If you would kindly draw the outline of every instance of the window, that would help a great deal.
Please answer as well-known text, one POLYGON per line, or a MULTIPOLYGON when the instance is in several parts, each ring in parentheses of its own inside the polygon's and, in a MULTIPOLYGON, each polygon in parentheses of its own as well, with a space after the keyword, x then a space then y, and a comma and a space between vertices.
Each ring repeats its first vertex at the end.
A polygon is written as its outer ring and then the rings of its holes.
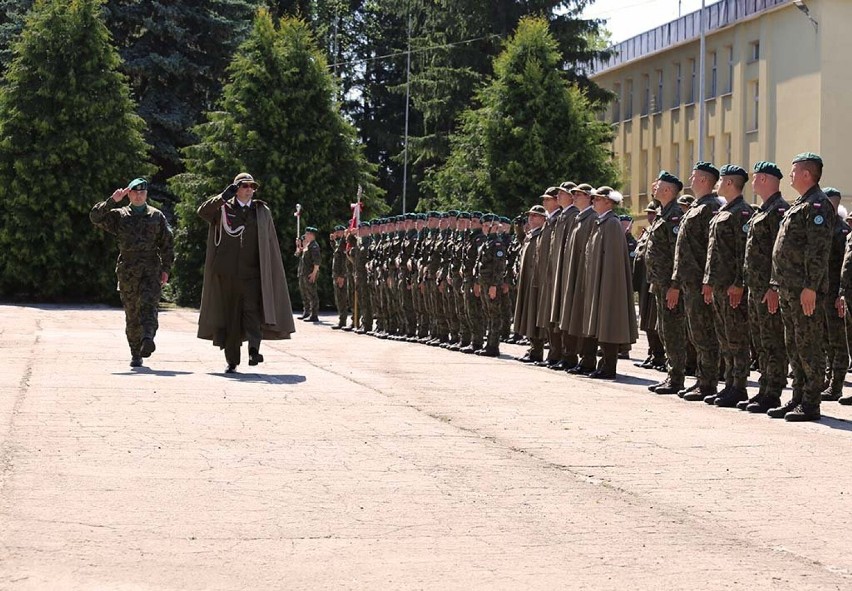
POLYGON ((695 102, 696 94, 696 78, 697 74, 696 69, 696 59, 689 59, 690 71, 690 85, 688 95, 688 103, 691 104, 695 102))
POLYGON ((695 158, 694 149, 694 140, 687 140, 687 157, 688 161, 687 166, 687 171, 692 164, 692 163, 696 162, 695 158))
POLYGON ((725 158, 727 163, 732 163, 732 137, 731 133, 724 134, 725 150, 725 158))
POLYGON ((625 112, 625 119, 631 119, 633 116, 633 82, 631 78, 626 81, 625 104, 624 108, 625 112))
POLYGON ((678 143, 674 143, 672 146, 673 159, 674 163, 673 170, 673 174, 681 178, 681 167, 680 148, 678 143))
POLYGON ((750 99, 748 109, 747 131, 752 131, 757 130, 759 125, 759 81, 753 80, 749 85, 749 95, 750 99))
POLYGON ((716 96, 717 90, 718 71, 717 70, 717 52, 712 52, 710 55, 710 59, 711 67, 709 85, 706 98, 712 98, 716 96))
POLYGON ((648 168, 649 164, 648 159, 648 150, 641 150, 641 168, 640 172, 639 193, 645 193, 649 190, 648 181, 648 168))
POLYGON ((680 62, 676 62, 674 65, 675 81, 674 80, 672 108, 677 107, 681 104, 681 93, 682 75, 682 71, 680 62))
POLYGON ((653 112, 658 113, 662 110, 663 102, 663 86, 664 82, 663 71, 664 70, 660 69, 657 72, 657 89, 655 97, 654 96, 653 112))
POLYGON ((644 116, 648 115, 650 107, 650 75, 644 74, 642 80, 643 87, 642 92, 643 92, 642 101, 642 109, 641 114, 644 116))
POLYGON ((733 46, 727 46, 728 60, 728 69, 727 84, 725 92, 728 93, 732 93, 733 88, 734 72, 734 50, 733 46))
POLYGON ((629 187, 631 185, 632 177, 632 154, 628 153, 624 155, 624 160, 625 178, 629 187))
POLYGON ((614 100, 612 104, 612 123, 617 123, 621 121, 621 87, 620 83, 615 83, 613 90, 615 96, 614 100))
POLYGON ((760 41, 754 41, 750 43, 750 48, 749 61, 758 61, 760 58, 760 41))
MULTIPOLYGON (((704 160, 715 162, 715 136, 708 136, 706 143, 706 152, 704 160)), ((730 163, 727 160, 726 163, 730 163)))
POLYGON ((662 170, 662 151, 661 147, 656 147, 654 153, 655 157, 654 158, 654 166, 655 164, 654 172, 654 176, 656 176, 656 173, 662 170))

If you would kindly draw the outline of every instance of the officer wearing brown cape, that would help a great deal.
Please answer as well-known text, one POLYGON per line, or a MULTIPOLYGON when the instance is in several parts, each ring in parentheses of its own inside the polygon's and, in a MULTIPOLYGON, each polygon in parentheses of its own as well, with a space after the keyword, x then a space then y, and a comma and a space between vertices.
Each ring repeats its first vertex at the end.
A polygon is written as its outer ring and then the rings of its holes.
POLYGON ((513 326, 517 333, 528 338, 531 342, 531 346, 527 353, 517 360, 528 363, 543 360, 543 341, 546 333, 536 326, 536 314, 539 289, 536 283, 537 257, 542 230, 547 214, 543 206, 535 205, 528 211, 528 221, 529 227, 520 257, 520 269, 518 275, 518 287, 513 326))
POLYGON ((240 362, 241 341, 249 341, 249 365, 256 365, 264 360, 258 349, 262 339, 289 339, 295 328, 279 244, 271 212, 265 203, 253 198, 258 185, 249 173, 240 173, 226 190, 204 202, 198 209, 199 216, 209 223, 198 336, 224 349, 227 363, 226 373, 234 373, 240 362))
POLYGON ((585 253, 586 244, 591 233, 597 215, 591 205, 591 197, 593 189, 590 185, 583 183, 572 190, 575 205, 579 210, 570 236, 567 240, 564 255, 566 261, 562 264, 567 265, 560 321, 560 328, 563 332, 563 345, 565 350, 582 356, 576 367, 566 369, 569 373, 586 375, 596 369, 596 349, 593 342, 583 338, 583 320, 585 253))
POLYGON ((559 327, 563 292, 562 288, 564 271, 566 267, 564 253, 565 244, 573 228, 576 217, 579 211, 573 204, 574 200, 571 190, 576 188, 576 184, 570 181, 565 181, 558 187, 557 196, 557 202, 560 208, 556 221, 551 243, 550 255, 553 271, 553 277, 549 288, 550 300, 550 327, 549 331, 550 347, 549 357, 552 361, 549 365, 550 370, 564 370, 572 368, 577 365, 576 347, 570 346, 566 349, 563 339, 563 333, 559 327))
POLYGON ((542 204, 548 214, 542 230, 538 247, 537 266, 538 301, 536 311, 536 326, 547 335, 550 345, 547 359, 537 362, 537 365, 546 366, 558 363, 561 352, 561 342, 557 341, 554 348, 550 319, 553 285, 557 260, 551 256, 554 252, 552 246, 557 220, 561 209, 556 196, 559 191, 559 187, 549 187, 542 196, 542 204))
POLYGON ((601 347, 603 355, 595 371, 591 372, 588 377, 598 379, 615 379, 619 345, 635 343, 638 337, 637 323, 633 299, 631 263, 626 238, 618 215, 613 212, 613 207, 623 201, 623 196, 612 188, 604 186, 596 189, 593 195, 593 206, 597 216, 586 244, 585 257, 583 311, 583 336, 601 347))

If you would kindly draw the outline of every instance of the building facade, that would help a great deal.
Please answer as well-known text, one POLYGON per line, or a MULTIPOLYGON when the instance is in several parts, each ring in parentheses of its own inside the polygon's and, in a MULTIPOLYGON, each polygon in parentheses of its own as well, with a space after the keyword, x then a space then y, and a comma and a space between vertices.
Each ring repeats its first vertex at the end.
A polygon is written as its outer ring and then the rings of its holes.
MULTIPOLYGON (((596 64, 591 79, 617 96, 605 115, 616 131, 612 149, 622 168, 623 190, 631 210, 642 211, 650 198, 650 186, 660 169, 668 170, 687 182, 693 163, 701 157, 718 165, 733 163, 749 168, 759 160, 773 160, 787 173, 794 155, 808 150, 822 154, 825 164, 822 186, 834 186, 852 196, 852 152, 848 143, 852 133, 852 57, 852 0, 723 0, 616 45, 613 58, 596 64), (700 96, 700 38, 702 18, 705 32, 705 57, 704 96, 700 96), (699 118, 701 104, 705 114, 704 137, 699 137, 699 118)), ((782 189, 789 197, 792 189, 782 181, 782 189)), ((753 201, 749 186, 745 198, 753 201)))

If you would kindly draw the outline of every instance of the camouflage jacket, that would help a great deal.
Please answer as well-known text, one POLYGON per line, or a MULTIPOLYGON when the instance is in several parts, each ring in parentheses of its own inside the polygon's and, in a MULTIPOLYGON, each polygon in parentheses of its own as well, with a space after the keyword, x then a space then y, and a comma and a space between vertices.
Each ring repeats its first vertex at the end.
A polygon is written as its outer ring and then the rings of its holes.
POLYGON ((683 216, 678 234, 675 250, 674 267, 671 279, 673 287, 679 288, 686 287, 696 290, 700 288, 705 272, 710 225, 710 221, 719 209, 720 205, 716 194, 708 194, 697 200, 683 216))
POLYGON ((648 283, 659 289, 666 289, 670 287, 674 264, 675 248, 683 212, 675 199, 664 207, 653 223, 646 231, 647 236, 644 251, 644 257, 646 269, 646 276, 648 283))
POLYGON ((744 283, 748 288, 759 291, 761 295, 769 288, 772 267, 772 250, 783 216, 790 206, 783 198, 779 191, 767 199, 751 220, 747 237, 744 264, 744 283))
POLYGON ((711 220, 709 231, 707 254, 703 283, 715 287, 744 286, 743 273, 746 241, 752 216, 754 211, 740 195, 724 205, 711 220))
POLYGON ((484 288, 488 288, 502 285, 506 273, 507 257, 506 246, 497 234, 490 234, 480 246, 476 257, 474 273, 480 285, 484 288))
POLYGON ((174 260, 173 233, 162 211, 147 205, 144 212, 134 212, 130 205, 121 206, 110 197, 106 201, 96 204, 90 212, 90 220, 98 227, 117 237, 119 249, 118 265, 158 265, 161 272, 170 273, 174 260))
POLYGON ((828 261, 836 215, 833 207, 819 186, 817 184, 794 202, 783 218, 774 244, 772 256, 772 273, 770 284, 795 292, 808 288, 820 293, 828 293, 828 261))
POLYGON ((838 216, 836 216, 828 265, 828 293, 833 298, 838 295, 842 295, 840 288, 842 267, 844 260, 845 250, 847 239, 850 234, 850 226, 842 219, 838 216))

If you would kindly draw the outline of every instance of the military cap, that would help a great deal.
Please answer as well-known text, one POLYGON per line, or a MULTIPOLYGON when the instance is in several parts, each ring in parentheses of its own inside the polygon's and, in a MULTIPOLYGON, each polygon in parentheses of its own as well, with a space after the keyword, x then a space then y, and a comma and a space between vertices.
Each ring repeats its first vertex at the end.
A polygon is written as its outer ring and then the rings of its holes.
POLYGON ((543 195, 542 194, 542 198, 555 198, 559 190, 559 187, 552 186, 548 188, 547 188, 543 195))
POLYGON ((431 211, 427 212, 427 217, 430 218, 440 218, 441 216, 440 212, 434 211, 431 211))
POLYGON ((364 222, 360 222, 358 226, 360 228, 367 228, 371 227, 371 223, 368 221, 362 221, 364 222))
POLYGON ((421 220, 421 221, 429 219, 427 213, 424 212, 422 213, 415 214, 417 215, 417 220, 421 220))
POLYGON ((128 185, 129 189, 138 191, 147 190, 148 186, 148 181, 145 179, 140 177, 132 180, 128 185))
POLYGON ((658 212, 658 203, 655 201, 650 201, 644 210, 646 212, 654 212, 654 213, 658 212))
POLYGON ((752 203, 754 204, 751 204, 751 207, 754 211, 756 213, 760 212, 761 208, 761 205, 756 203, 752 203))
POLYGON ((408 212, 410 213, 405 214, 405 219, 408 220, 414 220, 418 219, 418 214, 413 212, 408 212))
POLYGON ((676 176, 667 171, 663 170, 659 174, 657 178, 658 181, 666 182, 677 186, 679 192, 683 189, 683 182, 676 176))
POLYGON ((592 195, 594 190, 592 186, 587 183, 582 183, 573 188, 570 192, 580 192, 592 195))
POLYGON ((741 167, 736 165, 730 164, 726 164, 721 168, 720 173, 719 171, 720 176, 740 176, 747 180, 749 176, 747 172, 741 167))
POLYGON ((627 214, 623 214, 618 216, 620 221, 627 221, 631 222, 635 220, 634 219, 631 215, 627 214))
POLYGON ((783 174, 779 168, 774 162, 764 161, 760 161, 755 164, 753 168, 754 173, 759 173, 768 174, 775 177, 779 179, 783 179, 783 174))
POLYGON ((343 231, 346 229, 343 225, 339 225, 339 224, 334 226, 334 232, 343 231))
POLYGON ((527 213, 527 214, 536 215, 546 216, 548 214, 547 213, 543 206, 539 205, 535 205, 530 208, 530 209, 527 213))
POLYGON ((458 219, 471 219, 471 215, 470 212, 462 211, 463 212, 459 212, 458 219))
POLYGON ((474 211, 469 215, 471 215, 471 219, 474 219, 481 220, 483 213, 479 211, 474 211))
POLYGON ((720 175, 719 171, 712 163, 701 161, 697 161, 692 169, 696 171, 701 171, 713 175, 717 181, 720 175))
POLYGON ((249 173, 242 172, 242 173, 237 174, 233 181, 233 184, 238 186, 243 183, 251 185, 256 189, 258 188, 258 184, 249 173))
POLYGON ((459 211, 457 210, 449 210, 446 214, 450 217, 458 217, 459 211))
POLYGON ((512 223, 508 217, 504 216, 499 216, 498 220, 499 222, 504 224, 508 224, 512 223))
POLYGON ((312 226, 308 226, 305 228, 305 232, 307 232, 314 233, 314 234, 318 233, 318 229, 316 227, 312 226))
POLYGON ((691 206, 694 203, 695 199, 692 195, 682 195, 677 198, 677 204, 682 205, 687 205, 691 206))
POLYGON ((440 212, 439 216, 441 219, 445 219, 450 217, 449 213, 447 212, 440 212))
POLYGON ((836 197, 840 198, 842 196, 840 191, 837 189, 833 187, 830 187, 823 189, 823 191, 827 197, 836 197))
POLYGON ((485 223, 489 223, 493 222, 497 220, 497 216, 495 214, 491 213, 487 213, 482 216, 482 222, 485 223))
POLYGON ((562 190, 570 193, 573 189, 577 187, 577 184, 571 181, 566 181, 562 183, 561 183, 559 187, 562 190))
POLYGON ((795 156, 792 163, 807 162, 814 162, 823 165, 823 161, 821 157, 817 154, 812 152, 804 152, 795 156))
POLYGON ((608 186, 602 186, 598 188, 593 190, 592 193, 593 196, 604 197, 615 203, 621 203, 623 200, 623 195, 619 192, 608 186))

